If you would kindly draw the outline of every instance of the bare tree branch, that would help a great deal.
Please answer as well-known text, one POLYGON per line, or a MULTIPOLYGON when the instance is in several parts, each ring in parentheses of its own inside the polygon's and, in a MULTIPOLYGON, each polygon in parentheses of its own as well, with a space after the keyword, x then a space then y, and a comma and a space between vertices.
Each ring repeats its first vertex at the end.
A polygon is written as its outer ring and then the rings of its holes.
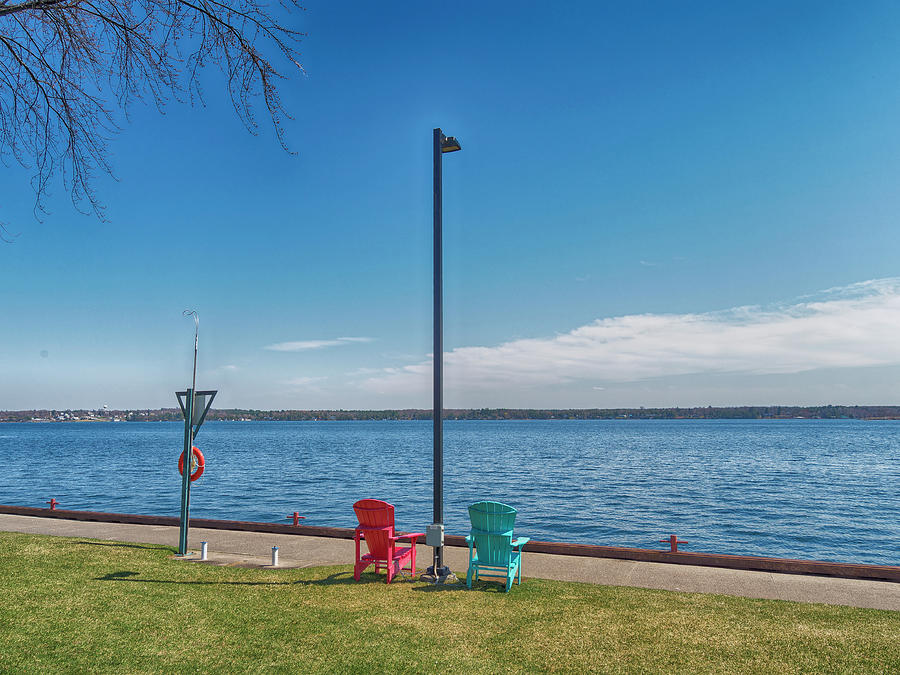
MULTIPOLYGON (((51 180, 59 174, 77 209, 104 217, 103 207, 92 187, 97 171, 113 175, 107 156, 108 142, 117 130, 115 109, 127 115, 133 101, 151 101, 161 110, 171 99, 203 102, 199 76, 204 67, 214 64, 222 71, 234 109, 248 130, 255 134, 259 129, 253 113, 254 99, 261 96, 280 144, 286 150, 283 121, 289 117, 281 102, 276 83, 285 76, 275 67, 276 60, 302 72, 297 49, 303 34, 282 24, 283 17, 258 0, 0 0, 0 159, 6 164, 10 159, 34 171, 32 179, 36 217, 40 217, 51 180)), ((302 9, 296 0, 285 0, 280 6, 287 10, 302 9)), ((0 237, 6 231, 0 223, 0 237)))

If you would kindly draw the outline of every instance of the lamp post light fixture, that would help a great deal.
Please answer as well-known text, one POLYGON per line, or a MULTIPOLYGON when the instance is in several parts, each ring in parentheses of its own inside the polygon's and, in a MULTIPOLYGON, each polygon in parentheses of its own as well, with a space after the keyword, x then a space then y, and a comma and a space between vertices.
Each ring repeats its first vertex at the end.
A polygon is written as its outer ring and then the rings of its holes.
POLYGON ((433 510, 433 524, 427 528, 426 544, 434 548, 433 564, 424 575, 435 582, 446 581, 451 574, 443 559, 444 530, 443 521, 443 433, 442 424, 443 402, 442 390, 443 356, 442 292, 442 154, 460 150, 461 146, 455 137, 446 137, 440 128, 434 128, 433 133, 433 325, 433 510))

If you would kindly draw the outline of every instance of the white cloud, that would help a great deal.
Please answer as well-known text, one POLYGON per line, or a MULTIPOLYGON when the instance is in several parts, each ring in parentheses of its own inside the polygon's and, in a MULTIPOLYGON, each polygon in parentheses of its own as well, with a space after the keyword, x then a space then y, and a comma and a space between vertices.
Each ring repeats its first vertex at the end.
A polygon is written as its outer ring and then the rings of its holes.
POLYGON ((335 339, 340 343, 365 343, 372 342, 375 338, 367 337, 340 337, 335 339))
POLYGON ((363 343, 372 342, 375 338, 365 337, 339 337, 332 339, 316 340, 294 341, 277 343, 265 346, 264 349, 272 351, 289 352, 294 352, 311 350, 356 343, 363 343))
POLYGON ((376 368, 362 367, 346 373, 344 373, 348 376, 353 377, 373 375, 379 374, 385 372, 383 368, 376 368))
POLYGON ((321 381, 328 378, 320 376, 318 377, 296 377, 283 381, 284 384, 290 387, 301 388, 307 387, 310 385, 321 381))
MULTIPOLYGON (((804 298, 791 304, 772 307, 745 306, 719 312, 688 314, 643 314, 601 319, 563 334, 544 338, 515 340, 491 347, 462 347, 445 354, 445 379, 449 387, 474 393, 572 384, 621 383, 670 376, 725 373, 754 375, 799 373, 811 370, 900 364, 900 277, 865 282, 847 287, 828 289, 815 298, 804 298)), ((364 389, 382 394, 416 394, 430 386, 432 366, 428 360, 365 380, 364 389)))

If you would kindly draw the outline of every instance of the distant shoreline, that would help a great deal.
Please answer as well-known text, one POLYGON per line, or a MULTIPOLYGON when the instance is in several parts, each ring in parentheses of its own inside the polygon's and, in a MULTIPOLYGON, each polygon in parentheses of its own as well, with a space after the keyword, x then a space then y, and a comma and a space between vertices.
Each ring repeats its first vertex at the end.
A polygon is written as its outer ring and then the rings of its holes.
MULTIPOLYGON (((900 419, 900 406, 854 406, 829 405, 825 406, 757 406, 665 408, 518 409, 508 408, 444 409, 445 420, 641 420, 652 419, 675 420, 732 419, 820 419, 891 420, 900 419)), ((355 410, 282 410, 214 409, 208 413, 207 421, 375 421, 388 420, 401 421, 432 420, 432 411, 419 409, 355 410)), ((58 410, 52 409, 34 410, 0 411, 0 423, 8 422, 61 423, 80 422, 179 421, 183 419, 181 410, 177 408, 128 410, 58 410)))

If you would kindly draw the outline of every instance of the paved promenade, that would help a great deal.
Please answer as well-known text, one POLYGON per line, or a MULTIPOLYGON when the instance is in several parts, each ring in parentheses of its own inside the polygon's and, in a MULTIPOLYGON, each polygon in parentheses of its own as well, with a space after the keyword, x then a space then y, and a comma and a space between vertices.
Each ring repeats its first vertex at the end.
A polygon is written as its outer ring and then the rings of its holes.
MULTIPOLYGON (((546 554, 528 552, 526 545, 525 562, 525 579, 532 577, 599 584, 808 602, 900 611, 900 583, 725 569, 720 568, 546 554)), ((189 546, 199 552, 201 541, 208 541, 209 564, 244 566, 270 566, 272 546, 279 546, 279 568, 353 564, 354 542, 346 539, 191 528, 189 546)), ((0 514, 0 531, 75 537, 177 546, 178 527, 90 522, 0 514)), ((445 561, 457 575, 464 577, 467 564, 467 548, 445 547, 445 561)), ((423 571, 430 563, 431 548, 419 545, 417 565, 423 571)))

